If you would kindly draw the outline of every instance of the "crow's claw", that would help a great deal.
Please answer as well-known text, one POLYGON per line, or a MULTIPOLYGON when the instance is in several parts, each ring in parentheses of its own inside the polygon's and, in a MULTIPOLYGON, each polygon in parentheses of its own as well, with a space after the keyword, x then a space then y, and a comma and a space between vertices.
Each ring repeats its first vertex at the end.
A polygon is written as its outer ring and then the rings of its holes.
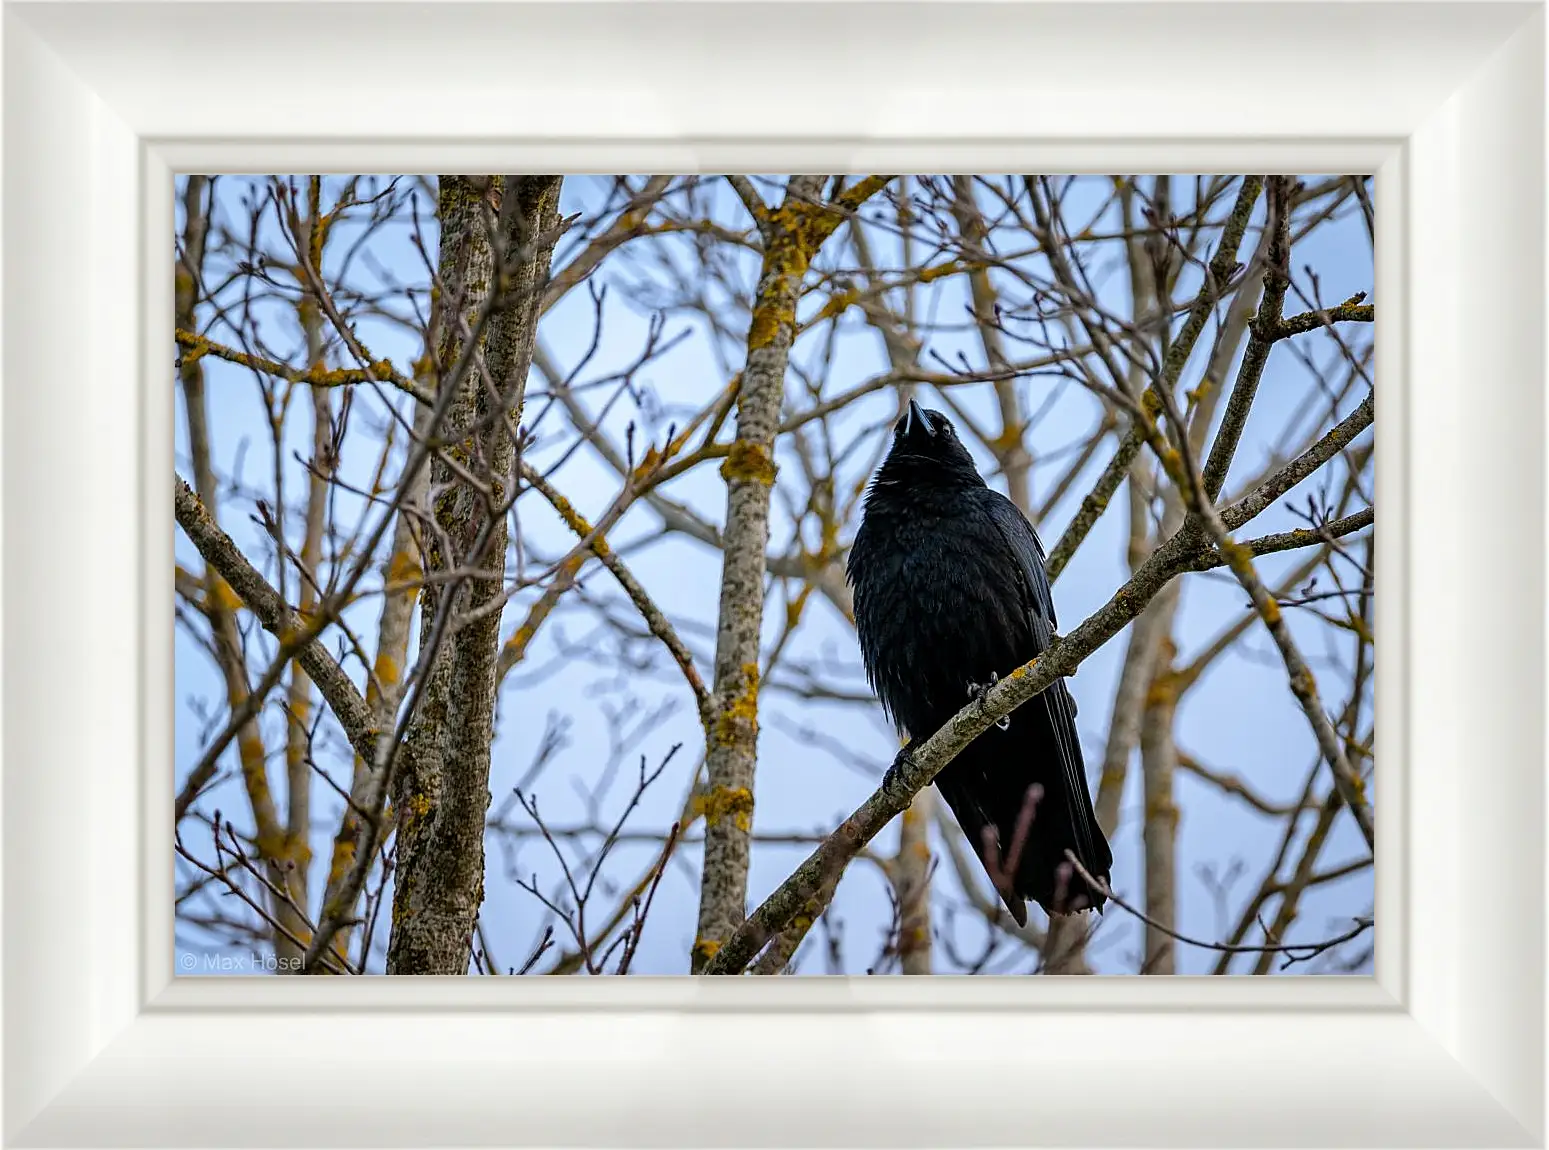
MULTIPOLYGON (((992 688, 998 683, 999 677, 997 673, 991 672, 988 682, 984 684, 969 683, 967 690, 968 696, 977 700, 981 715, 985 712, 987 705, 987 697, 992 688)), ((1009 721, 997 724, 1003 729, 1009 725, 1009 721)))
POLYGON ((882 782, 882 790, 890 790, 899 780, 904 767, 913 765, 913 755, 914 743, 912 739, 901 748, 885 772, 882 782))

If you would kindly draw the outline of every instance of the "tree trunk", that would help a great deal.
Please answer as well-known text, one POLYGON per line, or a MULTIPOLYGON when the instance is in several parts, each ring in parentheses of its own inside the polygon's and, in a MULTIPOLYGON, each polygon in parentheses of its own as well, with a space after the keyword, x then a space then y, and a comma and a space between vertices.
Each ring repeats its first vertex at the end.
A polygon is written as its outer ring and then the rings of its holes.
POLYGON ((918 793, 901 817, 900 842, 893 875, 896 896, 899 902, 899 951, 902 973, 906 975, 923 975, 932 973, 932 949, 930 899, 930 863, 929 831, 934 790, 928 788, 918 793))
MULTIPOLYGON (((1179 815, 1173 790, 1177 755, 1173 732, 1179 692, 1172 665, 1175 649, 1169 636, 1163 640, 1157 656, 1155 673, 1148 693, 1140 735, 1145 813, 1143 828, 1146 906, 1148 916, 1165 925, 1176 922, 1176 841, 1179 815)), ((1166 975, 1175 973, 1175 940, 1167 933, 1147 923, 1142 974, 1166 975)), ((1168 610, 1169 627, 1173 612, 1168 610)))
POLYGON ((419 710, 409 732, 412 768, 401 781, 395 798, 399 851, 387 972, 399 974, 466 974, 483 890, 484 840, 501 612, 492 605, 503 592, 507 535, 505 508, 513 490, 515 450, 512 428, 519 423, 539 308, 552 254, 561 179, 556 176, 444 177, 439 192, 441 231, 439 255, 443 324, 437 355, 441 379, 448 377, 487 307, 490 315, 482 337, 483 361, 467 372, 436 436, 449 447, 432 460, 429 480, 436 529, 426 542, 426 575, 474 567, 480 574, 461 581, 427 582, 421 594, 421 644, 437 645, 419 710), (482 610, 482 614, 451 628, 443 618, 482 610), (460 467, 487 485, 486 493, 458 474, 460 467))
MULTIPOLYGON (((820 246, 845 218, 843 211, 818 202, 825 176, 795 176, 790 179, 783 205, 774 211, 752 203, 763 240, 763 262, 747 338, 747 354, 737 401, 736 437, 721 471, 728 489, 711 726, 708 730, 706 828, 697 935, 691 957, 691 971, 698 973, 745 918, 757 732, 760 637, 764 603, 769 506, 776 468, 772 452, 784 397, 784 378, 796 324, 796 308, 805 274, 820 246)), ((887 179, 870 176, 841 198, 852 210, 887 179)))
MULTIPOLYGON (((291 664, 287 698, 288 720, 286 746, 287 796, 287 858, 294 864, 288 876, 290 894, 296 908, 304 910, 310 903, 312 749, 310 743, 312 695, 311 679, 298 660, 291 664)), ((327 504, 330 491, 328 458, 332 439, 332 394, 325 388, 307 387, 313 418, 312 468, 308 478, 306 510, 299 562, 312 577, 298 579, 298 612, 305 618, 318 602, 314 580, 319 573, 327 504)), ((321 209, 321 176, 308 178, 307 213, 297 230, 314 268, 321 274, 321 254, 325 237, 321 209)), ((305 339, 307 368, 320 367, 324 358, 323 317, 315 294, 304 289, 297 303, 297 317, 305 339)), ((305 942, 310 942, 310 930, 295 909, 289 908, 288 928, 305 942)), ((281 973, 301 973, 301 962, 279 964, 281 973)), ((282 939, 286 949, 275 953, 299 959, 290 941, 282 939)), ((304 269, 296 269, 297 283, 307 283, 304 269)))

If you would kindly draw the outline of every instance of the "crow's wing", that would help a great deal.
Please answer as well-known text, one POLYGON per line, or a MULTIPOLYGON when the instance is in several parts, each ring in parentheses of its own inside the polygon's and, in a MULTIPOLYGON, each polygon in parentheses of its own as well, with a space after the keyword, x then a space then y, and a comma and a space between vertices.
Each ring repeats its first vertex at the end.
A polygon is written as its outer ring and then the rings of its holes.
MULTIPOLYGON (((1022 582, 1021 593, 1034 640, 1032 654, 1042 653, 1053 641, 1057 620, 1042 546, 1036 532, 1015 504, 998 492, 987 490, 986 507, 990 518, 1016 560, 1022 582)), ((1076 705, 1063 679, 1058 679, 1024 707, 1046 707, 1068 796, 1068 805, 1084 865, 1103 865, 1094 841, 1100 836, 1092 807, 1075 719, 1076 705)))
POLYGON ((1027 608, 1032 616, 1040 651, 1050 643, 1057 628, 1057 618, 1046 568, 1046 555, 1035 530, 1014 503, 998 492, 987 490, 986 506, 990 517, 1016 560, 1024 582, 1022 590, 1027 608))

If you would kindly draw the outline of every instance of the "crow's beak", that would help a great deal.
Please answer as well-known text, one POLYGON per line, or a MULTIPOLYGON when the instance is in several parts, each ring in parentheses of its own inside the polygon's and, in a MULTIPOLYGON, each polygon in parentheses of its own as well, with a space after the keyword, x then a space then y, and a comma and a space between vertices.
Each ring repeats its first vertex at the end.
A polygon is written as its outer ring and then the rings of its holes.
POLYGON ((903 432, 905 437, 909 436, 916 425, 922 427, 927 435, 933 436, 935 432, 923 409, 916 400, 911 399, 906 410, 903 432))

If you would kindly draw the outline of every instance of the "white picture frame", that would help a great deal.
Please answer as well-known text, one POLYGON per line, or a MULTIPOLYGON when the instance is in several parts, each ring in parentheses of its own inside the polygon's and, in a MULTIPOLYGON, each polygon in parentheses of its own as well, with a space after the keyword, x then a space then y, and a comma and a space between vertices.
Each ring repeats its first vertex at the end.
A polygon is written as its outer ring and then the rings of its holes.
POLYGON ((1068 1145, 1543 1146, 1545 1142, 1545 11, 1543 3, 868 3, 235 3, 4 3, 3 239, 3 1144, 8 1145, 1068 1145), (174 171, 1376 171, 1380 494, 1381 756, 1374 977, 1254 979, 174 979, 171 922, 172 445, 171 236, 174 171))

